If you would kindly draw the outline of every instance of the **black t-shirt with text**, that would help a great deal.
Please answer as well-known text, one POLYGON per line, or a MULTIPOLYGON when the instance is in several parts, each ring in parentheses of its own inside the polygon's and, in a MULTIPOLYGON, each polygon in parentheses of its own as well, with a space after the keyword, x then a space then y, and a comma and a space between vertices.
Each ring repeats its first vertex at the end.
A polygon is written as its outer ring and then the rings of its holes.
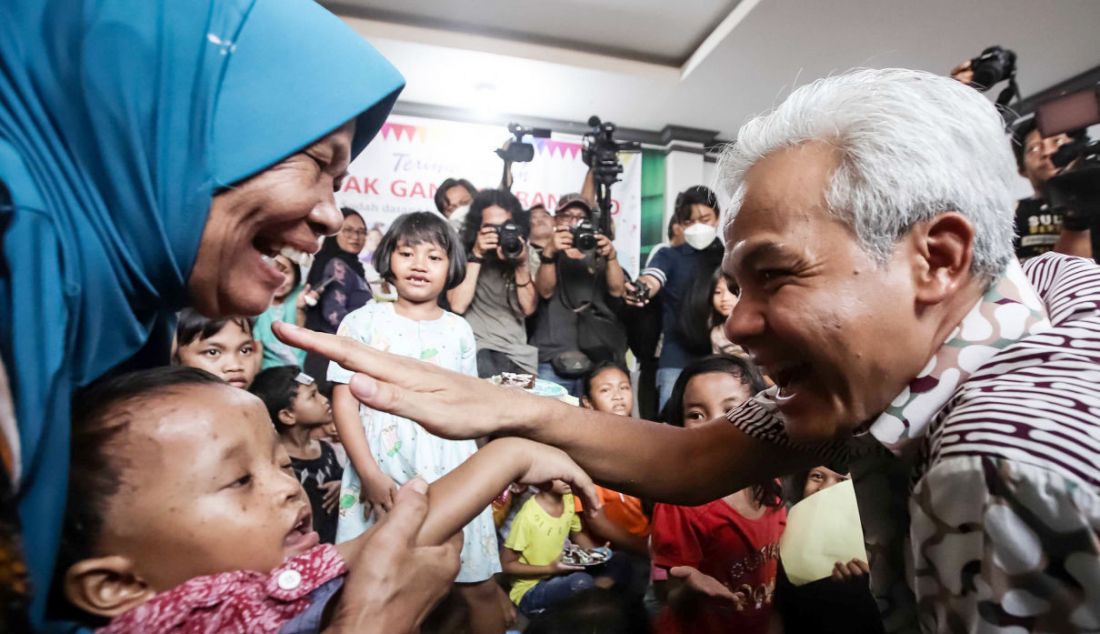
POLYGON ((1062 214, 1051 210, 1042 199, 1028 198, 1019 201, 1016 211, 1016 237, 1014 243, 1017 259, 1024 260, 1041 255, 1052 250, 1062 230, 1063 219, 1062 214))

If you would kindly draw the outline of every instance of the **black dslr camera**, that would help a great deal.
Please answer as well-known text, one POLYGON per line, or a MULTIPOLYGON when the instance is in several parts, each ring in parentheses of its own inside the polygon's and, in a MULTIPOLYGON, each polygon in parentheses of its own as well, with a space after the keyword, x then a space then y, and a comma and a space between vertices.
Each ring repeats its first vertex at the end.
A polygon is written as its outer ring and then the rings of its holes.
POLYGON ((586 219, 574 226, 571 231, 574 248, 583 251, 593 251, 596 247, 598 243, 597 237, 600 233, 594 224, 586 219))
POLYGON ((978 56, 970 60, 970 68, 974 75, 969 85, 982 92, 987 91, 997 83, 1007 80, 1007 86, 998 96, 995 102, 997 107, 1006 123, 1010 122, 1016 117, 1016 113, 1009 107, 1014 99, 1019 100, 1021 95, 1016 79, 1016 61, 1017 57, 1014 51, 995 45, 987 48, 978 56))
POLYGON ((985 91, 1001 81, 1014 78, 1016 70, 1016 55, 1014 51, 998 46, 992 46, 983 50, 981 54, 971 60, 971 69, 973 73, 972 84, 981 91, 985 91))
POLYGON ((518 226, 512 220, 493 227, 498 235, 498 245, 506 259, 515 260, 522 255, 524 248, 524 243, 522 235, 518 226))

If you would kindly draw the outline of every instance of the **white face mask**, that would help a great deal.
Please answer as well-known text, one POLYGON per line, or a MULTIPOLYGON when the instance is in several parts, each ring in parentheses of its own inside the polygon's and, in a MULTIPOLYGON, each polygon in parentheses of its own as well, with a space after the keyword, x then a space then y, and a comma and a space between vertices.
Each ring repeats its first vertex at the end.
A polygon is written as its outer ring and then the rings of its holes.
POLYGON ((456 222, 460 223, 463 222, 465 217, 468 213, 471 205, 461 205, 463 206, 456 207, 448 219, 453 223, 456 222))
POLYGON ((701 250, 705 249, 712 244, 717 235, 716 228, 707 224, 701 223, 696 223, 684 230, 684 238, 687 244, 697 250, 701 250))
POLYGON ((469 211, 469 205, 464 205, 456 208, 448 219, 448 222, 460 236, 463 232, 465 223, 465 219, 469 211))

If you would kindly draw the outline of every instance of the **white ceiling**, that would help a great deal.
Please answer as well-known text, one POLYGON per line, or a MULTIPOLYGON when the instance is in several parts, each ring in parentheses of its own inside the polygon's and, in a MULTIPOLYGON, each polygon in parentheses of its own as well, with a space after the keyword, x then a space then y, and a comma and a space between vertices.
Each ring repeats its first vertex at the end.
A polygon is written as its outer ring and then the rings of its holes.
POLYGON ((450 0, 335 0, 326 4, 335 11, 380 21, 402 23, 551 45, 566 48, 574 48, 621 57, 674 65, 681 65, 698 45, 737 4, 737 0, 691 0, 681 3, 676 12, 669 12, 667 0, 450 0))
POLYGON ((733 138, 744 120, 778 103, 794 87, 825 75, 856 67, 904 66, 945 73, 956 63, 997 42, 1018 52, 1020 90, 1026 95, 1100 65, 1100 0, 744 0, 737 2, 714 0, 465 0, 349 0, 338 4, 328 3, 396 65, 408 79, 403 101, 455 108, 487 121, 499 121, 513 114, 583 122, 593 112, 624 127, 658 130, 670 124, 718 131, 723 138, 733 138))

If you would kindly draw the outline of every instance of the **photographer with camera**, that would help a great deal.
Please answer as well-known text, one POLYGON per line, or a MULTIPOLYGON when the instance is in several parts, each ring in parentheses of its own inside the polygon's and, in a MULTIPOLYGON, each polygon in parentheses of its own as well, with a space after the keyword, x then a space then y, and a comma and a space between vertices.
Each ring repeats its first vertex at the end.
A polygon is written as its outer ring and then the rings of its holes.
POLYGON ((682 225, 685 244, 661 248, 635 283, 627 283, 626 302, 632 306, 643 306, 659 294, 662 302, 662 327, 663 342, 659 358, 656 379, 658 391, 659 408, 663 408, 683 367, 693 360, 711 353, 711 344, 705 320, 694 319, 688 308, 696 304, 693 298, 709 293, 711 277, 722 261, 723 247, 717 236, 720 208, 714 192, 705 186, 693 186, 678 194, 674 207, 674 221, 682 225))
POLYGON ((464 316, 473 330, 477 344, 478 375, 485 378, 504 372, 536 374, 538 351, 528 344, 524 319, 535 312, 538 303, 532 275, 539 265, 527 244, 529 218, 516 197, 504 190, 488 189, 478 192, 474 197, 464 225, 463 240, 468 255, 466 277, 460 285, 448 292, 448 300, 452 311, 464 316))
POLYGON ((1060 147, 1073 141, 1073 137, 1064 133, 1043 138, 1034 118, 1016 126, 1013 132, 1013 146, 1020 174, 1029 180, 1034 190, 1034 196, 1019 201, 1016 211, 1016 226, 1017 236, 1015 244, 1017 257, 1022 260, 1037 256, 1049 251, 1084 257, 1092 257, 1088 222, 1068 220, 1062 212, 1050 208, 1045 193, 1046 183, 1062 171, 1050 160, 1060 147))
POLYGON ((564 386, 572 396, 581 397, 581 380, 594 364, 604 361, 623 362, 626 348, 625 331, 613 308, 625 291, 625 278, 610 238, 598 230, 593 221, 593 205, 581 194, 572 193, 560 197, 553 219, 554 232, 539 254, 539 265, 535 279, 535 288, 541 298, 531 341, 539 350, 538 377, 564 386))
MULTIPOLYGON (((1045 193, 1047 182, 1062 171, 1050 160, 1060 147, 1075 140, 1070 135, 1063 133, 1043 137, 1037 125, 1037 120, 1033 117, 1013 126, 1011 140, 1020 175, 1027 179, 1033 188, 1034 196, 1019 200, 1015 211, 1016 237, 1014 244, 1016 257, 1023 261, 1050 251, 1084 257, 1092 257, 1089 224, 1084 218, 1072 218, 1067 222, 1062 212, 1049 207, 1045 193)), ((1008 112, 1007 105, 1015 89, 1016 56, 1013 51, 997 46, 986 48, 977 58, 964 61, 952 69, 951 77, 983 92, 1002 81, 1008 80, 1009 88, 1002 92, 997 101, 1003 113, 1008 112)))

